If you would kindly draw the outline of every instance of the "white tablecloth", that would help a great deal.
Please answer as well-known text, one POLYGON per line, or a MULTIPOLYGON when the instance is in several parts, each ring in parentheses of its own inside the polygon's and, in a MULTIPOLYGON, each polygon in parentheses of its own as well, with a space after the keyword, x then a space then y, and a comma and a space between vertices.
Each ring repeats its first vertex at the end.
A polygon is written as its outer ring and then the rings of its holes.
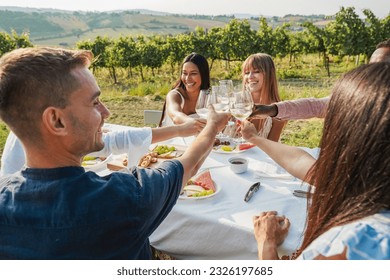
MULTIPOLYGON (((293 189, 304 189, 308 186, 303 185, 301 181, 285 174, 263 151, 256 147, 242 153, 236 154, 219 154, 212 151, 201 168, 210 168, 213 180, 223 189, 213 197, 196 200, 185 200, 179 199, 171 212, 150 238, 152 246, 178 259, 234 259, 238 260, 257 259, 257 247, 253 232, 252 217, 263 211, 276 210, 280 215, 284 215, 290 219, 291 225, 287 239, 279 248, 279 255, 290 254, 296 250, 302 241, 302 233, 305 225, 306 209, 306 199, 292 196, 293 189), (247 172, 240 174, 233 173, 227 165, 228 159, 233 156, 240 156, 249 159, 249 167, 247 172), (249 202, 244 202, 244 197, 249 187, 259 180, 262 185, 249 202), (260 173, 268 170, 269 175, 258 178, 260 173)), ((177 138, 169 143, 188 144, 188 139, 177 138)), ((316 155, 317 149, 305 149, 316 155)))
MULTIPOLYGON (((292 192, 296 189, 305 189, 307 186, 297 179, 288 174, 270 158, 258 148, 255 147, 241 153, 227 153, 223 154, 211 152, 199 171, 209 168, 214 181, 222 190, 212 197, 196 200, 179 200, 165 220, 156 230, 150 238, 152 246, 178 259, 229 259, 236 260, 257 259, 257 247, 253 232, 252 217, 263 211, 276 210, 279 215, 284 215, 290 219, 291 225, 287 239, 279 248, 279 255, 291 255, 299 246, 302 241, 302 233, 305 225, 306 209, 306 199, 293 196, 292 192), (249 160, 247 172, 240 174, 233 173, 228 166, 228 158, 235 156, 243 157, 249 160), (249 202, 244 202, 244 197, 251 185, 260 180, 261 186, 249 202)), ((193 137, 186 138, 175 138, 163 143, 182 145, 188 145, 193 141, 193 137)), ((93 171, 103 176, 112 172, 103 166, 93 171)), ((316 157, 319 149, 303 148, 316 157)), ((123 129, 127 127, 116 126, 110 129, 123 129)))

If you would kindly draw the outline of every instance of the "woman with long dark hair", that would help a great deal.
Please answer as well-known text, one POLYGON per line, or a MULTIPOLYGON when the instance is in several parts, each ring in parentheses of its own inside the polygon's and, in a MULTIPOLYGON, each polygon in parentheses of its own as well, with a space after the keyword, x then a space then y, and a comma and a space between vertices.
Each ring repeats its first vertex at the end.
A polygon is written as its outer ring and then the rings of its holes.
POLYGON ((205 57, 196 53, 192 53, 183 60, 180 79, 175 84, 172 89, 167 95, 163 110, 163 114, 160 122, 160 126, 168 126, 180 124, 187 122, 190 122, 200 130, 205 126, 206 120, 202 119, 196 118, 195 106, 201 89, 210 89, 210 74, 209 65, 205 57))
MULTIPOLYGON (((244 138, 260 147, 278 163, 293 175, 301 171, 299 176, 312 186, 312 193, 308 198, 308 213, 303 242, 297 252, 298 259, 390 259, 390 63, 379 62, 361 66, 345 74, 336 84, 332 91, 325 118, 319 156, 317 160, 302 152, 297 148, 270 141, 256 135, 253 125, 246 121, 242 127, 242 133, 244 138)), ((277 246, 282 243, 288 233, 290 222, 283 214, 269 211, 254 217, 255 236, 258 241, 259 259, 278 259, 277 246)))

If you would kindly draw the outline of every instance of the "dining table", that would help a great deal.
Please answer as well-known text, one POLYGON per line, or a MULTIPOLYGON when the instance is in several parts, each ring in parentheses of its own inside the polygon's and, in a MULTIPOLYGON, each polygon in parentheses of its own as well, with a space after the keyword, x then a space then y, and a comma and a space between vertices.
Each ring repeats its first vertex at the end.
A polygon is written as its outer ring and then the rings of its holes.
MULTIPOLYGON (((175 259, 190 260, 205 260, 209 259, 224 260, 258 260, 257 245, 254 235, 253 218, 263 212, 273 210, 289 219, 291 224, 287 237, 278 248, 279 255, 291 257, 301 244, 306 220, 307 199, 303 196, 294 196, 294 190, 307 191, 308 185, 288 173, 259 148, 255 147, 242 151, 236 150, 232 151, 212 150, 197 173, 208 170, 217 189, 215 195, 192 198, 180 196, 172 210, 150 237, 150 243, 153 248, 175 259), (228 164, 231 157, 239 157, 248 160, 248 168, 246 172, 238 174, 233 172, 228 164), (247 203, 244 199, 250 187, 260 181, 260 186, 247 203)), ((177 137, 159 144, 185 147, 191 144, 195 137, 177 137)), ((300 147, 316 157, 320 149, 300 147)), ((106 175, 109 171, 105 169, 97 172, 106 175)))

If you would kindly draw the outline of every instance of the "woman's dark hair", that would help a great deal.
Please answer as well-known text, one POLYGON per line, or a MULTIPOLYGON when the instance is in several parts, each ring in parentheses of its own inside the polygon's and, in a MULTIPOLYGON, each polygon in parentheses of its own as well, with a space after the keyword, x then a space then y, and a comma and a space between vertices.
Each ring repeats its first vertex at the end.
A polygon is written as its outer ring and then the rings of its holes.
POLYGON ((303 243, 299 251, 302 252, 311 243, 322 234, 334 227, 346 224, 390 208, 390 74, 390 63, 379 62, 361 66, 345 74, 336 84, 332 91, 324 122, 323 134, 320 145, 321 149, 318 159, 308 173, 306 180, 315 186, 315 191, 308 206, 308 214, 303 243))

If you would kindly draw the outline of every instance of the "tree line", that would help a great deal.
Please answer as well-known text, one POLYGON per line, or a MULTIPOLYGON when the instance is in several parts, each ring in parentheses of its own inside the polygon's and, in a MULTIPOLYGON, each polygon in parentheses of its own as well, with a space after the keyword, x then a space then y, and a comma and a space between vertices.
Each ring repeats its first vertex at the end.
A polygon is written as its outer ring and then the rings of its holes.
MULTIPOLYGON (((354 7, 341 7, 332 20, 323 27, 319 27, 308 21, 301 24, 302 30, 296 31, 291 28, 291 24, 287 23, 274 28, 270 26, 264 17, 259 18, 259 30, 253 30, 248 20, 233 19, 223 27, 214 27, 208 30, 198 26, 193 32, 188 32, 176 35, 130 36, 124 36, 114 39, 102 36, 98 36, 93 40, 78 41, 77 48, 91 50, 94 54, 96 59, 92 66, 93 70, 100 68, 108 69, 114 83, 118 82, 116 73, 118 69, 126 69, 130 78, 134 70, 139 72, 140 77, 144 81, 144 69, 149 68, 154 76, 155 71, 167 63, 173 73, 186 55, 192 52, 198 52, 209 59, 211 69, 215 61, 225 61, 228 67, 230 62, 237 61, 242 61, 251 54, 259 52, 267 53, 275 57, 288 57, 292 61, 302 54, 317 53, 322 57, 323 64, 329 74, 329 54, 340 57, 349 56, 355 56, 357 65, 361 59, 367 60, 375 49, 376 44, 390 37, 390 14, 382 19, 375 16, 371 10, 367 9, 363 10, 364 19, 360 18, 355 11, 354 7)), ((31 46, 27 34, 18 35, 14 31, 12 34, 0 33, 0 55, 15 48, 31 46)))

